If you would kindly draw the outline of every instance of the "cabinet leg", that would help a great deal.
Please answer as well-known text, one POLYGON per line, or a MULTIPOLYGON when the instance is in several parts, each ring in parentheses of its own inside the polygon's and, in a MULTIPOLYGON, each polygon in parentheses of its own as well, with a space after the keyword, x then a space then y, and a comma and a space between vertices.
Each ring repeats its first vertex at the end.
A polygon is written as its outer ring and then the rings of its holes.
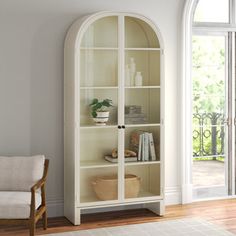
POLYGON ((81 223, 81 210, 78 208, 76 208, 75 211, 75 218, 73 223, 75 224, 73 225, 80 225, 81 223))
POLYGON ((146 202, 145 207, 154 213, 160 216, 163 216, 165 213, 165 207, 163 199, 162 201, 158 202, 151 203, 147 203, 146 202))

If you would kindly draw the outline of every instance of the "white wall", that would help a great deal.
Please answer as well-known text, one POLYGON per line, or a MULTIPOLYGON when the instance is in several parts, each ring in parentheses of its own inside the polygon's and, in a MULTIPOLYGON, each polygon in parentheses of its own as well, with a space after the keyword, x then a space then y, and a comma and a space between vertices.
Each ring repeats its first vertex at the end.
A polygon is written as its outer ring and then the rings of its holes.
POLYGON ((63 215, 62 209, 63 199, 63 46, 66 33, 69 27, 75 19, 87 14, 105 10, 137 12, 147 16, 155 22, 160 29, 164 40, 165 51, 166 127, 166 187, 167 203, 178 203, 180 195, 179 190, 180 181, 179 176, 178 138, 177 120, 178 112, 177 106, 178 70, 178 53, 181 16, 184 0, 122 0, 116 1, 97 0, 0 0, 0 7, 0 137, 0 155, 30 155, 42 153, 51 159, 47 189, 47 196, 50 209, 50 215, 63 215))

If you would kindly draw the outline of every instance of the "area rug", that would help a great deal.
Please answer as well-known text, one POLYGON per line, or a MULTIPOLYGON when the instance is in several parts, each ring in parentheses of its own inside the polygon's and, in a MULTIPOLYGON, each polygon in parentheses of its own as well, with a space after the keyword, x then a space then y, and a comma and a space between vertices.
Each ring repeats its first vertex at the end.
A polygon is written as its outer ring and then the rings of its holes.
POLYGON ((233 236, 234 234, 225 230, 217 225, 213 224, 202 219, 194 218, 189 219, 185 218, 186 219, 180 219, 168 221, 155 222, 130 225, 122 226, 110 227, 95 229, 77 231, 61 233, 53 234, 48 234, 51 236, 233 236))

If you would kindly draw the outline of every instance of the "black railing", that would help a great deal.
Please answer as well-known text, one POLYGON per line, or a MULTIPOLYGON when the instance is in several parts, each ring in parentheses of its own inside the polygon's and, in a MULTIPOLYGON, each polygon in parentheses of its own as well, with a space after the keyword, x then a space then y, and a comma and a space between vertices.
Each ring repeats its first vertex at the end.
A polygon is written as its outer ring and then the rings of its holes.
POLYGON ((225 118, 223 113, 218 113, 212 112, 214 113, 194 113, 193 116, 193 156, 194 158, 199 157, 214 158, 214 160, 216 156, 224 155, 224 141, 225 131, 224 122, 225 118))

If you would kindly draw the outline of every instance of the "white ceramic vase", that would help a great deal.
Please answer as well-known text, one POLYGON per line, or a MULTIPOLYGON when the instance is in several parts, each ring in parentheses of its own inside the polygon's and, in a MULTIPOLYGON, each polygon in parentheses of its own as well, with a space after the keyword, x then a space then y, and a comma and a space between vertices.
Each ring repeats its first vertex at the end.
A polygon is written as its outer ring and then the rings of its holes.
POLYGON ((107 121, 108 123, 109 115, 109 111, 99 111, 101 112, 96 112, 97 116, 98 117, 93 118, 94 121, 96 125, 106 125, 107 121))

